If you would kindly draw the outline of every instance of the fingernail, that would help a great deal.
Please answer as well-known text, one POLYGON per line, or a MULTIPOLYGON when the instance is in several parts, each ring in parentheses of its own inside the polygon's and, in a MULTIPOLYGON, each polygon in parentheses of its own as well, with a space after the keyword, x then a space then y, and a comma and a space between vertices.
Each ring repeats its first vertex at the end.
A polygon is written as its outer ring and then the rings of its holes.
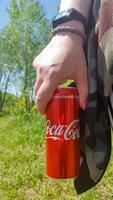
POLYGON ((82 109, 85 111, 88 107, 88 98, 83 102, 82 107, 82 109))

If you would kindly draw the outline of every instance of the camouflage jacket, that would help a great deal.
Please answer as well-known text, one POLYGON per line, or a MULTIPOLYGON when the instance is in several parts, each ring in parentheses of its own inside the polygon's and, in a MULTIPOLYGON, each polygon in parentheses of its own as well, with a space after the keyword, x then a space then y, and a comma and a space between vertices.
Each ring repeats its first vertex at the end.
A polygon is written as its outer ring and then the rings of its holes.
POLYGON ((111 153, 111 133, 110 120, 108 110, 108 98, 113 82, 113 0, 93 0, 91 11, 88 24, 87 30, 87 34, 86 55, 88 66, 89 95, 89 104, 87 109, 85 113, 81 110, 81 153, 83 160, 80 170, 80 176, 74 180, 74 185, 78 195, 95 186, 99 182, 103 176, 105 172, 109 162, 111 153))

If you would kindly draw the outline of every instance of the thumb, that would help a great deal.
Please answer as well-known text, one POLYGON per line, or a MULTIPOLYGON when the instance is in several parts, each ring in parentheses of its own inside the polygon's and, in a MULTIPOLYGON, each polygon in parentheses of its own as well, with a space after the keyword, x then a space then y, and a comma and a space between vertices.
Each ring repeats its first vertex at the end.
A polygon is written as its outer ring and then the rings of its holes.
POLYGON ((87 109, 88 99, 88 85, 87 74, 86 76, 81 76, 83 77, 78 79, 80 80, 77 81, 78 90, 79 94, 79 96, 80 107, 85 111, 86 107, 87 109))

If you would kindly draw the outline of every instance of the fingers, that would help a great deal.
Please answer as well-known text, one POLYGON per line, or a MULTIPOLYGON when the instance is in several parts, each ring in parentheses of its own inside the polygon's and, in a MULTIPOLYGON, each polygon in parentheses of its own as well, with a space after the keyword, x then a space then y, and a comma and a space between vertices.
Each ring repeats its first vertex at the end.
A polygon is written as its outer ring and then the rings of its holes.
POLYGON ((41 86, 39 82, 40 88, 39 87, 38 91, 36 95, 36 101, 38 109, 38 110, 42 116, 43 115, 47 112, 46 111, 47 105, 48 103, 51 99, 56 88, 60 83, 61 80, 60 79, 57 73, 53 73, 52 71, 51 75, 49 72, 49 75, 47 75, 43 82, 42 84, 41 82, 41 86))
POLYGON ((67 55, 66 59, 65 58, 63 62, 61 62, 59 57, 58 56, 57 61, 52 58, 55 57, 56 60, 56 51, 54 55, 48 59, 46 52, 46 56, 43 58, 44 57, 40 55, 41 57, 41 61, 38 56, 35 60, 34 59, 33 65, 37 70, 38 77, 37 78, 35 84, 35 91, 37 104, 38 110, 42 115, 46 113, 46 110, 48 102, 50 101, 55 90, 58 85, 60 85, 61 82, 66 79, 69 79, 77 81, 78 91, 79 91, 80 107, 84 110, 86 109, 87 105, 88 88, 87 71, 86 61, 85 57, 84 52, 83 53, 80 47, 79 51, 77 48, 77 56, 76 63, 75 61, 75 57, 73 55, 71 58, 71 56, 73 52, 71 54, 67 55), (75 67, 74 69, 73 63, 75 62, 75 67), (69 58, 68 60, 67 58, 68 56, 69 58), (65 64, 65 68, 64 66, 65 64))
POLYGON ((87 107, 88 101, 88 86, 87 73, 83 73, 85 74, 81 75, 77 81, 77 85, 79 94, 79 98, 80 106, 84 111, 87 107))
POLYGON ((87 82, 85 81, 80 81, 78 84, 79 98, 80 106, 84 111, 87 107, 88 101, 88 89, 87 82))
POLYGON ((40 87, 43 82, 43 79, 41 78, 37 78, 34 85, 34 89, 35 95, 36 95, 40 87))

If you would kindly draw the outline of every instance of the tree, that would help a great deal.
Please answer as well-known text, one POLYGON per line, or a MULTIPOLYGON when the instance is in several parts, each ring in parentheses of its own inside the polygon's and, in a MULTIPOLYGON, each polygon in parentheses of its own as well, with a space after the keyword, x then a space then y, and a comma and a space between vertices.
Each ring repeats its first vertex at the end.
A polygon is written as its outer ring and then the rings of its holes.
POLYGON ((3 62, 3 63, 7 63, 9 67, 8 68, 10 72, 10 67, 12 68, 10 77, 11 77, 18 74, 18 80, 21 86, 21 97, 24 99, 25 103, 25 110, 29 110, 31 105, 31 101, 33 100, 33 86, 35 78, 35 72, 33 71, 32 64, 34 58, 42 49, 48 43, 50 36, 50 31, 51 27, 49 21, 46 19, 44 10, 39 1, 33 0, 22 0, 16 1, 18 0, 12 0, 11 6, 10 7, 8 11, 9 15, 9 23, 2 32, 2 38, 4 41, 4 45, 2 46, 3 62))
POLYGON ((5 44, 6 41, 3 35, 2 36, 2 32, 1 31, 0 40, 0 56, 1 54, 0 59, 0 110, 1 112, 3 108, 5 103, 6 96, 8 85, 10 80, 11 74, 13 70, 13 69, 8 61, 9 61, 9 57, 8 59, 9 56, 11 59, 10 55, 10 51, 9 53, 8 51, 8 58, 6 53, 5 51, 7 47, 5 44), (6 62, 7 60, 7 64, 6 62))

